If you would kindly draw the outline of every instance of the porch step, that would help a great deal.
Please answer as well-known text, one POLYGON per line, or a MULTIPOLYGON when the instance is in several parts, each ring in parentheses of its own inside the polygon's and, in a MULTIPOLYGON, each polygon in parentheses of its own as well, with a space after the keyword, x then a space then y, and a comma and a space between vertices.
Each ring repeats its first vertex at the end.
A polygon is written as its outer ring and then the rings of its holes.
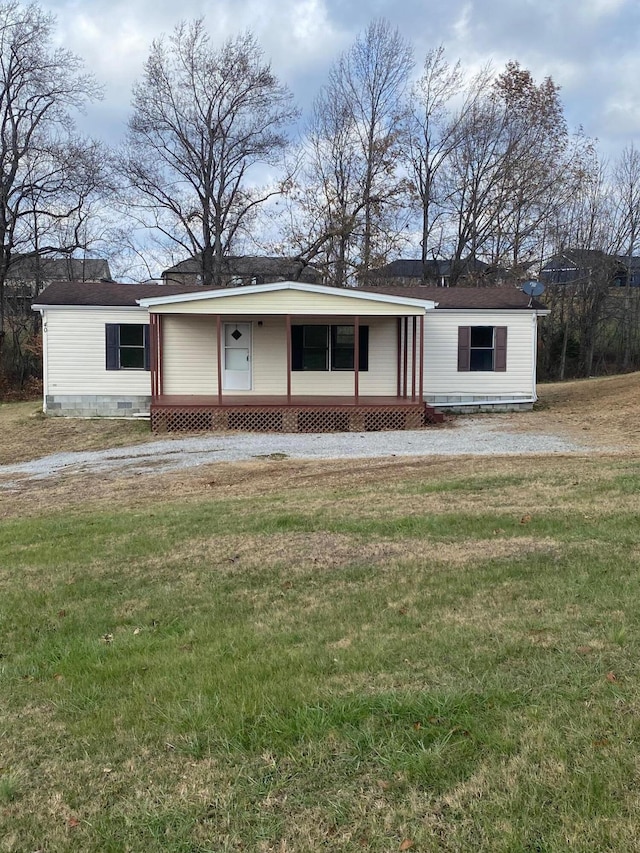
POLYGON ((444 422, 445 417, 443 413, 437 411, 432 407, 425 403, 425 422, 431 424, 436 424, 444 422))

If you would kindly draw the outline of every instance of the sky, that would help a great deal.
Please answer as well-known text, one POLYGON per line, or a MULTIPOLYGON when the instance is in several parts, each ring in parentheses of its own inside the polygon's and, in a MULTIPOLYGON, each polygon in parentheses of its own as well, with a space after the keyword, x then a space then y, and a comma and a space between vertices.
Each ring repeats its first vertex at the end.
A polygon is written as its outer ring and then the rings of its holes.
POLYGON ((183 0, 45 0, 39 4, 57 16, 56 40, 81 57, 105 88, 104 101, 89 108, 82 128, 113 144, 122 138, 128 116, 132 83, 140 76, 153 39, 170 32, 179 21, 204 16, 214 46, 249 28, 256 36, 279 79, 290 87, 300 107, 307 113, 333 62, 375 18, 386 17, 414 46, 417 72, 429 50, 442 44, 451 63, 460 59, 464 67, 476 71, 489 61, 498 71, 510 60, 516 60, 539 81, 550 75, 559 87, 569 126, 597 139, 604 158, 614 159, 627 144, 640 142, 640 0, 407 0, 183 0))

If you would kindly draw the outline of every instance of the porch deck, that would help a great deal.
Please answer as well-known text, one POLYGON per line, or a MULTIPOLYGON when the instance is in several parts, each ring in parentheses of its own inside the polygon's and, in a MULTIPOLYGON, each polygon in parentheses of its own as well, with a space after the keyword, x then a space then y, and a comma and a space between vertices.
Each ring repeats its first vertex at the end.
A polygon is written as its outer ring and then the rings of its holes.
POLYGON ((150 408, 151 427, 154 432, 195 430, 224 431, 231 430, 273 432, 351 432, 415 429, 443 421, 443 416, 424 402, 404 397, 328 397, 307 395, 279 396, 225 395, 221 399, 217 396, 175 395, 158 395, 153 397, 150 408))

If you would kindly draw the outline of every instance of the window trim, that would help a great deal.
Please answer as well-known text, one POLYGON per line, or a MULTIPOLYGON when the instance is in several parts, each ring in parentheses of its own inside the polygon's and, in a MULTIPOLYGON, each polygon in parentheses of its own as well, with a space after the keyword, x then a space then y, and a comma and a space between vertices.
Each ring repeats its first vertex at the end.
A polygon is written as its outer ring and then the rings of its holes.
POLYGON ((148 323, 106 323, 105 328, 105 363, 107 371, 121 370, 128 371, 150 371, 150 328, 148 323), (122 345, 120 340, 121 334, 120 330, 124 326, 142 328, 143 344, 139 349, 143 350, 143 367, 123 367, 121 363, 121 350, 138 348, 128 344, 122 345))
POLYGON ((491 372, 507 372, 507 327, 487 324, 474 324, 474 326, 458 326, 458 372, 486 373, 491 372), (491 369, 478 369, 471 366, 472 360, 471 356, 472 350, 487 349, 487 348, 472 347, 471 342, 473 328, 493 329, 492 364, 491 369))
MULTIPOLYGON (((355 348, 353 348, 354 360, 354 367, 335 367, 337 350, 348 351, 346 347, 337 345, 337 328, 347 326, 355 329, 355 323, 307 323, 305 324, 292 324, 291 329, 291 372, 319 373, 330 372, 353 373, 355 369, 355 348), (326 329, 327 344, 325 349, 326 367, 317 369, 304 367, 304 330, 309 327, 321 327, 326 329)), ((359 373, 368 372, 369 352, 369 325, 359 325, 359 373)), ((318 351, 317 347, 308 349, 318 351)))

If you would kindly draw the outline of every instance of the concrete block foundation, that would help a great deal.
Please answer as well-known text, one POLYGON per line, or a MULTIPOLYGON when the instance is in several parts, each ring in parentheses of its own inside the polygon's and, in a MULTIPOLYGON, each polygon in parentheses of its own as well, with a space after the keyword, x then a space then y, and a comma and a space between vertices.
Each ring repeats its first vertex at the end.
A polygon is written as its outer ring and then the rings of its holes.
POLYGON ((124 417, 149 413, 151 397, 146 395, 135 396, 95 395, 61 395, 55 394, 46 396, 46 414, 53 416, 90 417, 124 417))

